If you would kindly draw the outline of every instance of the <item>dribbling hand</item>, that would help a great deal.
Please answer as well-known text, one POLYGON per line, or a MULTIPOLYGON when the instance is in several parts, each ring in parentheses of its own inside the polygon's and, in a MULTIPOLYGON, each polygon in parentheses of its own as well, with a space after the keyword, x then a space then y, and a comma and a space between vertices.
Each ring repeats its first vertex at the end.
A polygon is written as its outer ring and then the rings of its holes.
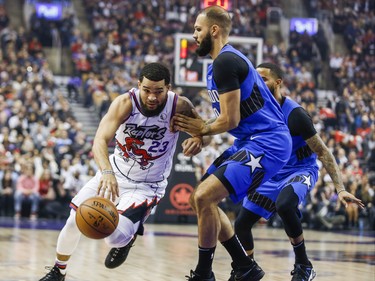
POLYGON ((98 187, 98 191, 97 194, 101 197, 107 198, 113 202, 115 202, 116 198, 119 197, 119 191, 117 182, 116 178, 114 174, 102 174, 102 176, 98 187))

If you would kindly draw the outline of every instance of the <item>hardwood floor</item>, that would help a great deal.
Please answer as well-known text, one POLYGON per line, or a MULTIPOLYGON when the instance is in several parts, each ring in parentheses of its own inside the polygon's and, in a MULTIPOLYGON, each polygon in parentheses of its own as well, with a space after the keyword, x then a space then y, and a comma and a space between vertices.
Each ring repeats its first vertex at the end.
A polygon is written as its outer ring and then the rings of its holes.
MULTIPOLYGON (((128 280, 143 281, 167 281, 186 280, 185 276, 195 267, 197 260, 197 229, 195 225, 169 225, 145 224, 146 231, 144 236, 137 239, 124 265, 112 270, 105 268, 103 263, 109 249, 107 245, 102 240, 91 240, 82 236, 80 243, 69 264, 66 281, 124 281, 128 280)), ((45 265, 53 265, 56 242, 61 223, 47 221, 29 222, 24 222, 14 225, 12 219, 5 220, 0 218, 0 281, 21 281, 38 280, 47 272, 43 269, 45 265)), ((367 233, 366 235, 310 231, 306 229, 305 234, 308 253, 317 272, 315 280, 324 281, 348 280, 353 281, 375 281, 375 242, 374 233, 367 233)), ((261 226, 254 228, 256 258, 260 266, 265 270, 266 274, 262 281, 283 281, 291 279, 290 274, 294 261, 294 256, 286 235, 282 229, 272 229, 261 226)), ((230 269, 230 257, 222 246, 218 244, 213 267, 217 281, 228 280, 230 269)))

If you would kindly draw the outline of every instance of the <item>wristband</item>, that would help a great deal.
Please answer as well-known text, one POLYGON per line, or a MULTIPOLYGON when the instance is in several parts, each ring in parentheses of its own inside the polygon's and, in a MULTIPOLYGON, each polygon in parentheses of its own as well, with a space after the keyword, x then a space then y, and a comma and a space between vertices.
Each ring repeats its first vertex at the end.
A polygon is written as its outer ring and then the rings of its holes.
POLYGON ((114 171, 112 170, 108 170, 110 169, 106 170, 103 170, 101 171, 102 175, 107 174, 115 175, 114 171))
POLYGON ((346 191, 344 187, 342 190, 341 188, 338 192, 337 190, 337 194, 338 194, 343 191, 346 191))

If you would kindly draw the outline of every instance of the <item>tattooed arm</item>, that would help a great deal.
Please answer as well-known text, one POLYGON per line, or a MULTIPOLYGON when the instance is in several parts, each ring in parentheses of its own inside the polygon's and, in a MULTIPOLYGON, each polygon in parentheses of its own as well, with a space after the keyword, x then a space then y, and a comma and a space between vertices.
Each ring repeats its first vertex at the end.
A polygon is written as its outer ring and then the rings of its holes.
POLYGON ((309 114, 301 107, 296 107, 290 114, 288 120, 288 126, 290 129, 291 134, 295 136, 298 135, 302 137, 313 152, 317 154, 318 158, 322 163, 327 172, 332 180, 340 200, 346 208, 348 206, 348 202, 352 202, 355 203, 361 207, 363 207, 363 204, 360 199, 358 199, 354 196, 345 190, 340 170, 333 155, 318 134, 315 129, 311 118, 309 114))
POLYGON ((333 155, 318 134, 315 135, 308 139, 306 141, 311 150, 317 154, 318 158, 322 163, 327 172, 330 176, 332 180, 338 194, 339 198, 346 208, 348 206, 348 202, 352 202, 358 205, 363 208, 364 206, 360 199, 357 198, 353 195, 345 190, 340 170, 333 155))

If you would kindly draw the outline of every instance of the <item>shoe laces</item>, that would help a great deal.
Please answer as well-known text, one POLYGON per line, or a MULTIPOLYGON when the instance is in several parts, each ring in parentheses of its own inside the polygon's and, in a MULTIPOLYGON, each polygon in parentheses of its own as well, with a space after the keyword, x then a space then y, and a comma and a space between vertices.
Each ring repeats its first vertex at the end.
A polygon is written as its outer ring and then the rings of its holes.
POLYGON ((190 270, 190 276, 186 275, 185 274, 185 278, 188 278, 186 280, 188 281, 195 277, 195 272, 192 270, 190 270))
POLYGON ((309 276, 311 272, 312 267, 299 265, 300 264, 296 264, 295 263, 294 268, 291 272, 291 275, 298 277, 304 278, 309 277, 309 276))
POLYGON ((121 249, 122 248, 115 248, 113 252, 112 256, 115 257, 117 256, 121 249))
POLYGON ((49 271, 47 274, 47 276, 52 276, 56 275, 61 274, 60 270, 55 266, 45 266, 45 269, 49 271))

